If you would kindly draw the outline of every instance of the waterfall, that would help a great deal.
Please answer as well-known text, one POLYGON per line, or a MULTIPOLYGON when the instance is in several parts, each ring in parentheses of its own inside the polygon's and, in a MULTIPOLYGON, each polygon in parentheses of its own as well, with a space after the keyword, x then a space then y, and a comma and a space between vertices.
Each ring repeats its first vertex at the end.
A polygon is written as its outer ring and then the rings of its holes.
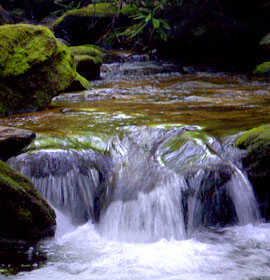
POLYGON ((31 179, 36 187, 52 206, 69 217, 74 224, 80 224, 90 220, 96 223, 96 228, 102 236, 110 240, 116 240, 132 242, 154 242, 161 238, 181 240, 186 238, 199 228, 211 226, 219 227, 234 224, 246 225, 261 220, 252 188, 246 177, 234 163, 239 166, 239 159, 236 155, 236 150, 230 147, 225 152, 223 146, 214 138, 204 135, 194 127, 165 129, 161 128, 129 127, 122 133, 109 140, 107 154, 89 149, 90 150, 39 150, 29 153, 22 154, 8 162, 31 179))
POLYGON ((186 238, 182 204, 182 190, 187 187, 183 177, 163 167, 161 167, 147 154, 133 148, 128 153, 121 163, 114 169, 114 174, 110 179, 109 185, 110 185, 106 200, 110 201, 101 214, 100 223, 98 227, 102 235, 109 239, 133 242, 152 242, 164 238, 168 239, 172 238, 180 240, 186 238))
POLYGON ((97 187, 104 179, 110 168, 110 162, 109 158, 100 153, 95 152, 91 150, 84 151, 68 150, 43 150, 28 154, 29 153, 22 154, 16 158, 9 161, 10 164, 32 180, 36 188, 49 203, 55 208, 61 211, 70 217, 74 224, 79 224, 94 219, 94 194, 97 187))

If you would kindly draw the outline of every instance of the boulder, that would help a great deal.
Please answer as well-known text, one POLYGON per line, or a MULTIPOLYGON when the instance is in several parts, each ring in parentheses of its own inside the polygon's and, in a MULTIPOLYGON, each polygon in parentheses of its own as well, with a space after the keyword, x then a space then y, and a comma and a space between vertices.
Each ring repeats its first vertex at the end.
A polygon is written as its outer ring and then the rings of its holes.
POLYGON ((0 161, 0 221, 1 225, 0 230, 0 249, 10 241, 24 241, 30 244, 34 244, 42 238, 52 236, 54 235, 56 223, 55 218, 55 214, 54 212, 38 193, 30 180, 4 162, 0 161))
POLYGON ((7 24, 12 24, 13 22, 9 15, 7 11, 3 9, 1 5, 0 6, 0 25, 7 24))
POLYGON ((0 159, 2 160, 6 160, 11 157, 16 155, 26 146, 30 144, 35 137, 35 133, 31 131, 17 128, 0 126, 0 159))
POLYGON ((245 132, 241 135, 236 138, 235 144, 239 149, 246 150, 243 159, 243 165, 248 175, 248 177, 253 186, 260 205, 262 216, 268 220, 270 217, 270 207, 269 203, 270 197, 270 190, 269 186, 270 182, 270 125, 264 125, 250 130, 245 132))
POLYGON ((72 45, 93 44, 104 36, 112 27, 116 27, 120 25, 124 24, 125 20, 121 17, 119 17, 119 6, 112 3, 99 3, 97 4, 90 4, 85 8, 81 9, 71 10, 67 12, 56 20, 52 27, 54 32, 57 37, 64 39, 72 45))
POLYGON ((102 62, 102 56, 101 51, 98 47, 91 45, 84 45, 82 46, 69 47, 71 52, 74 56, 76 65, 76 69, 78 73, 84 77, 89 80, 93 80, 101 78, 100 77, 100 69, 102 62))
POLYGON ((257 65, 254 71, 253 72, 256 76, 267 77, 269 77, 270 75, 270 61, 262 63, 258 65, 257 65))
POLYGON ((259 44, 262 48, 266 50, 270 50, 270 33, 267 34, 267 35, 263 37, 259 44))
POLYGON ((55 38, 50 30, 43 26, 39 26, 20 24, 15 25, 6 25, 0 26, 0 116, 6 115, 19 112, 34 111, 46 108, 53 97, 62 92, 71 85, 76 76, 76 66, 72 55, 67 47, 55 38))

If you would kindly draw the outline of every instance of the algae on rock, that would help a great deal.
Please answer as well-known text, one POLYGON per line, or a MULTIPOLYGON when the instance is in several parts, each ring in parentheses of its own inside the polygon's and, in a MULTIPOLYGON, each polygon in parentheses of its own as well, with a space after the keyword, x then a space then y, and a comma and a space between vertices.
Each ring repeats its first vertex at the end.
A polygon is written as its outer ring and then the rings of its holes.
POLYGON ((243 157, 243 165, 248 175, 248 177, 253 186, 260 205, 262 216, 268 220, 270 219, 270 206, 269 208, 270 190, 269 186, 270 182, 270 125, 265 125, 258 127, 254 128, 245 132, 236 138, 235 145, 239 148, 246 151, 243 157))
POLYGON ((6 115, 18 112, 33 111, 43 109, 47 107, 53 97, 62 92, 70 86, 76 77, 76 69, 74 59, 67 47, 56 39, 50 30, 45 27, 25 24, 19 24, 15 25, 5 25, 0 27, 0 115, 6 115))
POLYGON ((91 45, 86 45, 70 47, 71 52, 74 56, 76 65, 76 69, 78 73, 84 77, 89 80, 92 80, 100 78, 100 69, 102 62, 102 55, 101 50, 97 46, 91 45))
POLYGON ((255 75, 260 76, 270 76, 270 61, 266 62, 265 62, 256 66, 255 70, 253 72, 255 75))
POLYGON ((38 193, 30 180, 4 162, 0 161, 0 221, 1 225, 0 230, 0 243, 6 240, 22 240, 30 243, 34 243, 41 239, 48 236, 53 236, 54 234, 56 222, 55 221, 55 213, 46 202, 42 198, 38 193))

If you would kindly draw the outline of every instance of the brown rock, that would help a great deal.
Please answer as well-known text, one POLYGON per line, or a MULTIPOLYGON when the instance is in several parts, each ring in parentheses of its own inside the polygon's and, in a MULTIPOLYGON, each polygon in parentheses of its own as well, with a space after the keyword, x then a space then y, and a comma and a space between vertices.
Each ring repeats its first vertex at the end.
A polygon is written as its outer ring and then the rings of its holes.
POLYGON ((8 127, 0 126, 0 159, 2 160, 6 160, 11 157, 17 155, 23 148, 31 143, 31 142, 35 137, 36 136, 34 132, 27 130, 10 127, 8 127))

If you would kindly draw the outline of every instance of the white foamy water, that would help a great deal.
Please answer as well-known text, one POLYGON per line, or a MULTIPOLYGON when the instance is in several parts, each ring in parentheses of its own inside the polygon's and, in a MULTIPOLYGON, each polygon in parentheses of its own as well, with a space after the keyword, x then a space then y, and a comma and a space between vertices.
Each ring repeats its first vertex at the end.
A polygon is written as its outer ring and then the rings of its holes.
POLYGON ((49 241, 45 245, 48 251, 48 261, 46 265, 31 272, 22 272, 15 276, 8 277, 8 279, 36 280, 55 279, 75 280, 104 279, 146 279, 201 280, 208 279, 212 280, 245 279, 270 279, 270 224, 251 225, 230 227, 217 231, 196 232, 192 238, 181 241, 163 239, 153 243, 143 243, 137 244, 109 241, 101 237, 92 222, 75 228, 68 224, 68 220, 63 218, 62 214, 57 213, 58 226, 56 236, 53 240, 49 241))

